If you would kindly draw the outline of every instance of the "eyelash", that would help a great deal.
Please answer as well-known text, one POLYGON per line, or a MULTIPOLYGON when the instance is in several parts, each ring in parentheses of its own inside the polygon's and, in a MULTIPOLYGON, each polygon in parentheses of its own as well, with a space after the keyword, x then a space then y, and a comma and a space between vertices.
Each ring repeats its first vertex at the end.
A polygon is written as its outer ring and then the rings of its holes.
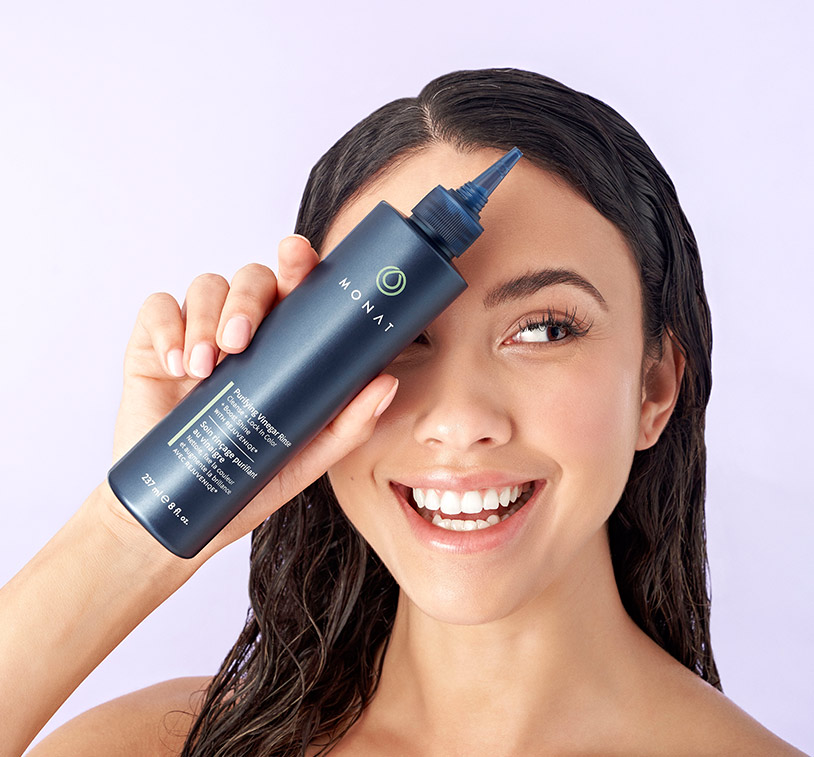
MULTIPOLYGON (((567 330, 569 335, 577 338, 585 336, 590 330, 593 322, 585 322, 578 319, 576 309, 566 311, 564 316, 557 315, 550 308, 543 317, 532 317, 518 323, 516 327, 518 332, 530 333, 545 330, 549 328, 558 328, 567 330)), ((567 340, 567 336, 561 339, 549 340, 548 344, 567 340)), ((532 344, 535 342, 515 342, 523 344, 532 344)))
MULTIPOLYGON (((564 316, 558 316, 553 310, 548 309, 544 317, 532 317, 515 324, 516 333, 522 332, 530 333, 552 327, 563 328, 570 332, 571 337, 579 338, 585 336, 590 330, 593 322, 586 322, 577 318, 577 313, 576 309, 566 311, 564 316)), ((414 344, 427 341, 425 331, 416 338, 414 344)), ((567 337, 559 340, 551 340, 547 343, 555 343, 567 340, 567 337)), ((534 342, 514 342, 518 344, 534 344, 534 342)))

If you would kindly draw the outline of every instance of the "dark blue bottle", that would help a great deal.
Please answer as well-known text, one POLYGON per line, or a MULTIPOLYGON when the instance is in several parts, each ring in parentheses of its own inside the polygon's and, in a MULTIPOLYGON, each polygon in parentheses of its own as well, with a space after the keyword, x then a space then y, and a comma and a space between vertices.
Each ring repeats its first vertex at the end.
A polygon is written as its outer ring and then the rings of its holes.
POLYGON ((449 261, 466 250, 483 230, 478 217, 490 194, 522 155, 515 147, 477 178, 455 191, 438 186, 422 199, 408 219, 384 201, 378 204, 263 321, 245 352, 228 356, 110 470, 108 480, 117 497, 157 540, 176 555, 194 557, 261 489, 468 286, 449 261))

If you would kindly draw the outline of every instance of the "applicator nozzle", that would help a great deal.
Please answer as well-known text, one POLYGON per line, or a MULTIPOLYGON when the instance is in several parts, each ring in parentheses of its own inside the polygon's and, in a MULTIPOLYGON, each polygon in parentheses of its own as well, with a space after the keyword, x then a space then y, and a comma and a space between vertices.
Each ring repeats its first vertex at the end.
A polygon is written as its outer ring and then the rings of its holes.
POLYGON ((485 205, 490 195, 517 162, 522 155, 521 151, 515 147, 477 177, 456 190, 448 190, 439 185, 428 193, 413 209, 411 219, 441 247, 451 258, 459 256, 468 248, 483 231, 479 221, 480 212, 485 205))
POLYGON ((463 185, 457 192, 471 210, 478 214, 487 202, 488 198, 519 159, 522 155, 521 151, 515 147, 473 180, 463 185))

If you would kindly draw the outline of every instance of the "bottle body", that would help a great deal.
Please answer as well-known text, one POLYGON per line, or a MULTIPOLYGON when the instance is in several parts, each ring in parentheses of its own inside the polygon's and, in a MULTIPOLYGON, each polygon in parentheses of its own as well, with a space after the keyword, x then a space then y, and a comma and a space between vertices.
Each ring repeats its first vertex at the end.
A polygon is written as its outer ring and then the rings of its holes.
POLYGON ((416 225, 383 201, 361 221, 263 321, 247 350, 227 357, 109 471, 108 480, 116 496, 164 546, 182 558, 197 554, 286 464, 467 287, 449 260, 416 225))

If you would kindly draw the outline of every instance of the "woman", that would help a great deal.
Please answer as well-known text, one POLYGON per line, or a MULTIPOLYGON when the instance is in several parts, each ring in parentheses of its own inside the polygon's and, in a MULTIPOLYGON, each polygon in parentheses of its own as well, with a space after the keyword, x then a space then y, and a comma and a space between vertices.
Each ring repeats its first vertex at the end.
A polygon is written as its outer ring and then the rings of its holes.
POLYGON ((710 325, 696 245, 669 178, 633 128, 603 103, 535 73, 503 69, 457 72, 432 81, 419 96, 387 104, 351 130, 315 165, 304 193, 295 235, 280 243, 278 277, 263 266, 246 266, 230 283, 211 275, 193 281, 182 310, 169 295, 153 295, 143 307, 127 351, 124 394, 116 432, 116 455, 122 454, 226 354, 243 350, 263 317, 382 198, 406 214, 433 185, 460 186, 516 144, 525 154, 482 211, 484 235, 455 263, 470 287, 194 560, 181 561, 159 548, 102 484, 54 539, 3 591, 3 681, 25 681, 26 703, 4 688, 2 722, 15 722, 11 755, 20 751, 67 695, 122 638, 214 552, 252 528, 251 615, 215 678, 169 681, 94 709, 50 735, 30 754, 339 755, 720 754, 799 754, 724 698, 710 645, 703 504, 705 467, 704 416, 710 389, 710 325), (32 661, 18 652, 35 644, 43 654, 32 661))

